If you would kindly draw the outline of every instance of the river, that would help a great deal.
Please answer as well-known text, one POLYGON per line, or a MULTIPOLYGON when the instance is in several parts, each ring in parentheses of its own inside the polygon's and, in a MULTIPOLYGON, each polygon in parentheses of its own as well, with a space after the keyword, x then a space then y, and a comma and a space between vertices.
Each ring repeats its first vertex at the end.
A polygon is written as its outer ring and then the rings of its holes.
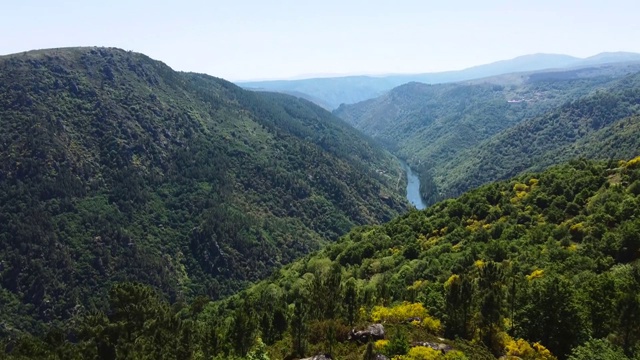
POLYGON ((420 194, 420 181, 417 175, 413 173, 412 169, 403 161, 400 161, 407 175, 407 198, 409 202, 419 210, 423 210, 426 206, 420 194))

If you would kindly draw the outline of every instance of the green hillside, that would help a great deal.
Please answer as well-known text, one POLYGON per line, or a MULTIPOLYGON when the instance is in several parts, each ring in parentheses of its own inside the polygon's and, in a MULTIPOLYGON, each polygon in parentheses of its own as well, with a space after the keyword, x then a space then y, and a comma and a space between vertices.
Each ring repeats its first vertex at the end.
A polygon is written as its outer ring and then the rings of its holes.
POLYGON ((640 220, 640 157, 629 161, 609 162, 574 161, 548 170, 481 187, 457 198, 440 202, 423 211, 414 210, 383 225, 356 227, 339 241, 276 272, 270 278, 227 300, 211 303, 202 298, 188 305, 178 303, 170 305, 145 286, 127 283, 115 285, 109 293, 109 312, 78 316, 64 328, 39 339, 20 336, 6 342, 11 345, 10 359, 35 358, 67 359, 166 358, 195 359, 205 358, 294 359, 328 352, 335 359, 383 359, 377 352, 394 359, 511 359, 638 359, 640 339, 640 220), (385 333, 383 340, 357 342, 348 340, 351 328, 364 329, 372 323, 382 323, 385 333))
MULTIPOLYGON (((625 86, 623 78, 640 70, 637 65, 621 64, 569 70, 563 70, 507 75, 465 83, 430 85, 412 83, 394 89, 384 96, 361 103, 339 107, 334 113, 365 133, 377 139, 400 157, 405 159, 420 174, 423 195, 428 204, 440 199, 457 195, 478 185, 515 175, 518 171, 527 168, 513 162, 504 163, 500 159, 483 154, 508 153, 507 147, 519 147, 524 151, 513 153, 517 157, 523 157, 527 147, 534 141, 544 142, 545 147, 564 146, 553 139, 538 140, 537 131, 546 131, 550 134, 556 133, 559 129, 542 124, 534 126, 531 122, 519 125, 524 120, 554 116, 562 106, 576 108, 577 116, 582 111, 581 106, 591 106, 587 100, 571 105, 570 102, 590 95, 599 90, 607 94, 612 93, 619 94, 621 89, 635 89, 638 82, 630 80, 625 86), (488 166, 509 169, 508 173, 497 177, 494 171, 485 171, 477 164, 484 160, 488 166), (532 138, 522 142, 519 135, 525 127, 532 138)), ((635 113, 635 108, 629 108, 619 113, 629 115, 635 113)), ((621 157, 628 154, 614 154, 621 157)), ((607 117, 620 115, 616 113, 607 117)))
POLYGON ((487 141, 462 153, 437 171, 435 182, 441 185, 438 190, 445 196, 451 196, 488 182, 508 178, 524 171, 537 171, 554 164, 576 158, 606 159, 637 156, 640 152, 640 141, 635 130, 638 126, 640 110, 640 73, 615 82, 605 89, 583 98, 567 103, 555 110, 538 117, 528 119, 501 133, 496 135, 487 141))
POLYGON ((400 163, 345 123, 310 102, 284 95, 245 91, 227 81, 200 74, 180 73, 141 54, 103 48, 73 48, 36 51, 0 57, 0 298, 0 332, 37 329, 44 323, 63 321, 86 311, 107 308, 107 289, 117 281, 138 281, 158 288, 170 301, 182 301, 202 294, 214 299, 232 292, 330 241, 357 225, 384 222, 406 210, 400 163))

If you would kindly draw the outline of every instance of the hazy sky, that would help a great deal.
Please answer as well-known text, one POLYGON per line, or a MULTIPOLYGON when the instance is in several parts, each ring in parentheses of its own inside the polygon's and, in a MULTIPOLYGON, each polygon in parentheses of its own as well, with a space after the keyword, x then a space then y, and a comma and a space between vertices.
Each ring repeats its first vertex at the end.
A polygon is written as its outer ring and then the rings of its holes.
POLYGON ((314 74, 408 73, 452 70, 538 52, 567 54, 582 57, 605 51, 640 51, 640 0, 508 0, 441 0, 437 1, 421 0, 213 0, 209 1, 119 0, 58 0, 0 0, 0 55, 35 49, 72 46, 112 46, 144 53, 179 70, 201 72, 229 79, 285 78, 314 74))

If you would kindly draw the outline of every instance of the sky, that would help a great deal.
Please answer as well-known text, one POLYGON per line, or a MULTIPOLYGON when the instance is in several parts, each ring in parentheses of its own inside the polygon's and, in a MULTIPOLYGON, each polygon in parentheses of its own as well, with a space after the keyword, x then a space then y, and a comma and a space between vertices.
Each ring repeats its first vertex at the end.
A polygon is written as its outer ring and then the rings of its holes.
POLYGON ((176 70, 204 73, 230 80, 285 79, 333 75, 363 74, 414 73, 455 70, 532 53, 558 53, 584 57, 607 51, 623 51, 640 52, 640 1, 636 0, 438 0, 312 0, 183 0, 177 1, 155 0, 57 0, 0 0, 0 56, 35 49, 75 46, 109 46, 140 52, 164 62, 176 70))

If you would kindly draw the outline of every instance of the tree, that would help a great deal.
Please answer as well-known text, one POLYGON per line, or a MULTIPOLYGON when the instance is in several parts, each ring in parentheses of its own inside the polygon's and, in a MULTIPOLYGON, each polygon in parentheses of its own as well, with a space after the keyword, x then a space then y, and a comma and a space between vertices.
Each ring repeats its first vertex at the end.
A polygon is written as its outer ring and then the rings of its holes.
POLYGON ((293 316, 291 323, 292 346, 295 356, 302 357, 306 354, 307 342, 308 324, 307 326, 308 311, 306 306, 300 296, 295 298, 293 316))
POLYGON ((572 348, 576 346, 584 339, 586 331, 578 308, 575 303, 575 290, 572 284, 568 281, 555 276, 551 276, 543 278, 532 280, 531 290, 523 295, 525 303, 524 308, 520 313, 519 328, 522 332, 523 338, 541 343, 561 359, 565 358, 572 348))
POLYGON ((622 360, 629 359, 625 355, 621 348, 615 346, 606 340, 600 339, 592 339, 581 345, 576 347, 572 350, 568 360, 622 360))
POLYGON ((405 355, 409 351, 410 347, 406 334, 403 329, 397 329, 394 333, 389 342, 384 348, 385 354, 391 358, 398 355, 405 355))
POLYGON ((468 328, 471 311, 473 296, 473 285, 468 276, 461 276, 453 275, 445 285, 446 297, 446 310, 447 316, 445 326, 445 336, 451 338, 459 337, 469 339, 469 335, 468 328))
POLYGON ((640 296, 638 295, 640 291, 640 268, 633 267, 627 284, 624 284, 622 297, 620 301, 621 314, 619 322, 623 348, 626 354, 630 355, 633 349, 640 339, 640 296))
POLYGON ((266 350, 266 346, 260 337, 256 338, 256 343, 253 348, 247 355, 247 360, 270 360, 266 350))
POLYGON ((243 357, 247 354, 255 338, 255 333, 257 326, 256 315, 253 307, 249 299, 245 299, 236 310, 234 314, 233 324, 230 335, 231 337, 231 344, 236 355, 243 357))
POLYGON ((357 318, 358 312, 358 296, 356 280, 352 277, 345 282, 344 289, 343 303, 345 311, 345 316, 347 323, 352 327, 357 318))
POLYGON ((502 350, 497 334, 502 330, 503 292, 503 287, 504 275, 501 267, 497 264, 493 262, 488 262, 480 268, 480 276, 478 280, 478 293, 483 295, 480 301, 480 312, 481 316, 479 324, 479 329, 481 340, 495 355, 499 355, 502 350))

